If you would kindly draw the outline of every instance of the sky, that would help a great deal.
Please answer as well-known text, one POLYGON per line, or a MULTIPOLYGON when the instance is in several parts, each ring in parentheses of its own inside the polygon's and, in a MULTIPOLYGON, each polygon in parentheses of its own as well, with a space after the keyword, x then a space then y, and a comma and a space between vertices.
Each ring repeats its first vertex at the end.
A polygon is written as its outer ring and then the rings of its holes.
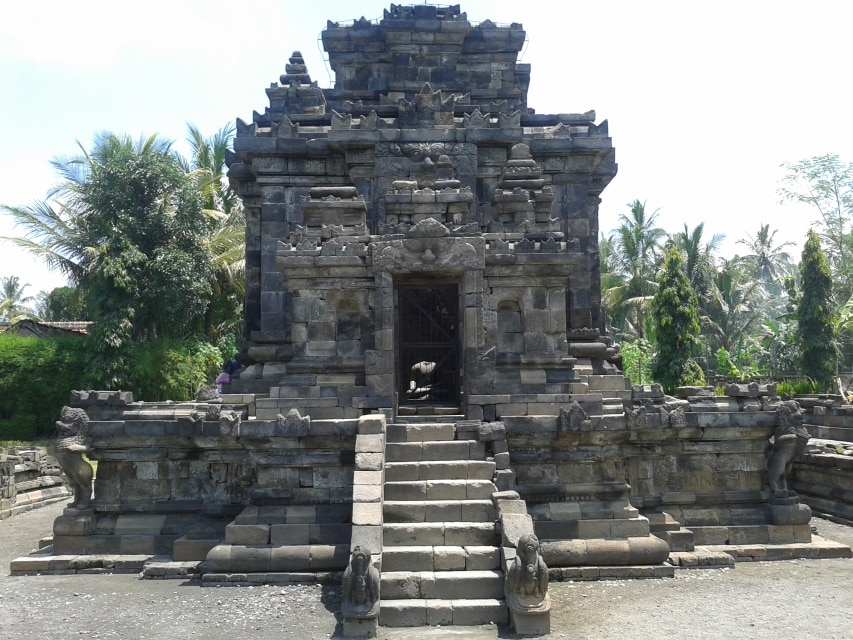
MULTIPOLYGON (((471 0, 460 5, 472 22, 522 23, 528 37, 519 62, 532 64, 528 105, 538 113, 577 113, 595 109, 597 121, 608 120, 619 172, 601 196, 600 230, 613 230, 636 198, 658 213, 658 224, 671 234, 704 222, 706 236, 725 233, 724 256, 745 251, 736 241, 756 234, 762 222, 778 230, 776 239, 796 242, 795 258, 816 212, 803 205, 780 203, 781 164, 833 152, 853 162, 853 92, 849 89, 853 59, 853 3, 834 0, 711 0, 671 1, 601 0, 597 2, 530 0, 524 3, 471 0)), ((176 149, 186 152, 186 124, 193 123, 208 136, 238 117, 250 123, 253 110, 261 112, 269 105, 264 89, 279 79, 293 50, 302 51, 312 77, 322 88, 334 85, 318 39, 328 20, 379 19, 391 2, 326 0, 256 0, 246 4, 220 0, 149 0, 141 2, 41 0, 4 5, 0 41, 0 203, 19 207, 44 198, 57 179, 49 161, 90 148, 97 131, 125 132, 135 138, 155 133, 176 141, 176 149)), ((0 244, 0 277, 17 275, 32 295, 64 284, 63 278, 5 242, 0 244)), ((20 235, 7 214, 0 213, 0 236, 20 235)))

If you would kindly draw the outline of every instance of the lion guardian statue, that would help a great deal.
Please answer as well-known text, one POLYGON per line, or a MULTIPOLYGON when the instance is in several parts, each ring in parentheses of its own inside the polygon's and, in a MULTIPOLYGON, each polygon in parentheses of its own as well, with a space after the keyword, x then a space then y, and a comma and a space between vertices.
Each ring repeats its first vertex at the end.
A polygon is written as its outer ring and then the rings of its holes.
POLYGON ((60 434, 56 444, 55 456, 63 471, 70 480, 73 488, 74 498, 70 506, 74 509, 85 510, 91 507, 92 492, 93 468, 82 456, 89 451, 89 419, 84 410, 66 406, 61 409, 60 419, 56 424, 60 434))

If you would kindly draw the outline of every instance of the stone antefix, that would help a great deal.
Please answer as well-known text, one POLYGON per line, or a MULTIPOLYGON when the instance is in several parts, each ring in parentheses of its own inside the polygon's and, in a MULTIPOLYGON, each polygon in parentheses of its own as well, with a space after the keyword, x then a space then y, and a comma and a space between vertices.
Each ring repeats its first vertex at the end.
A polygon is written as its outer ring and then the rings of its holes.
MULTIPOLYGON (((709 388, 689 387, 670 398, 659 385, 634 386, 619 372, 620 352, 603 331, 598 252, 600 195, 617 171, 608 126, 591 111, 539 114, 527 105, 531 68, 517 59, 527 36, 520 24, 473 23, 459 6, 391 6, 380 19, 328 24, 321 37, 336 79, 332 88, 319 88, 298 51, 293 52, 281 78, 267 89, 269 106, 238 122, 228 176, 245 205, 247 285, 244 367, 219 398, 183 403, 139 403, 126 392, 75 392, 72 403, 90 417, 89 457, 99 462, 91 515, 65 516, 55 523, 52 553, 85 569, 115 555, 136 557, 145 577, 199 573, 202 585, 311 581, 344 584, 345 633, 371 636, 378 626, 514 624, 517 633, 548 633, 548 580, 671 577, 679 566, 731 565, 735 558, 849 555, 849 549, 813 541, 806 508, 790 496, 769 498, 785 490, 790 434, 777 435, 776 452, 767 466, 768 441, 784 419, 773 385, 735 385, 720 397, 709 388)), ((12 572, 69 570, 69 562, 43 555, 12 572)))

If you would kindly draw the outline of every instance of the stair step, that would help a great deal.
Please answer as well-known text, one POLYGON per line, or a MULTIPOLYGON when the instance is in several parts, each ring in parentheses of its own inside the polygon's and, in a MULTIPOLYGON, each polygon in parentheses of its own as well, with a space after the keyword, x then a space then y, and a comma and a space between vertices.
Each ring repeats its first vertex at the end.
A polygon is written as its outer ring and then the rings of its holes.
POLYGON ((385 469, 385 482, 427 480, 463 480, 467 479, 478 480, 492 480, 496 466, 494 462, 471 460, 456 460, 452 461, 393 462, 386 462, 385 469))
POLYGON ((485 598, 501 599, 504 595, 504 579, 503 572, 498 570, 483 570, 481 571, 409 571, 383 572, 381 580, 381 589, 382 599, 435 599, 439 598, 444 599, 466 599, 468 595, 476 594, 480 599, 485 598))
POLYGON ((410 500, 414 501, 435 500, 481 500, 490 499, 492 494, 497 491, 493 482, 486 480, 419 480, 413 481, 386 482, 384 486, 384 499, 391 501, 401 501, 410 500))
POLYGON ((491 545, 497 542, 494 522, 415 522, 413 523, 386 523, 383 527, 383 544, 385 548, 392 546, 419 545, 446 546, 483 545, 491 545))
POLYGON ((455 424, 460 421, 465 419, 464 415, 460 413, 443 413, 433 415, 423 414, 410 414, 402 416, 398 415, 394 422, 401 424, 418 424, 451 423, 455 424))
POLYGON ((398 501, 386 500, 383 505, 384 523, 459 521, 460 522, 489 522, 496 520, 496 513, 494 505, 491 500, 472 500, 398 501))
POLYGON ((429 422, 427 423, 411 423, 405 424, 397 423, 393 423, 387 426, 386 431, 386 442, 398 442, 452 441, 455 440, 456 431, 455 422, 440 423, 438 422, 429 422))
POLYGON ((443 440, 432 442, 390 442, 385 445, 386 463, 399 462, 477 460, 482 460, 485 456, 485 448, 484 443, 473 440, 443 440))
POLYGON ((449 600, 431 599, 387 600, 382 599, 380 606, 379 624, 388 627, 403 627, 449 625, 468 626, 495 623, 499 624, 508 622, 508 611, 504 599, 449 600))
POLYGON ((462 546, 406 546, 388 547, 382 550, 382 572, 407 571, 476 571, 496 569, 500 567, 500 548, 492 546, 466 545, 462 546))

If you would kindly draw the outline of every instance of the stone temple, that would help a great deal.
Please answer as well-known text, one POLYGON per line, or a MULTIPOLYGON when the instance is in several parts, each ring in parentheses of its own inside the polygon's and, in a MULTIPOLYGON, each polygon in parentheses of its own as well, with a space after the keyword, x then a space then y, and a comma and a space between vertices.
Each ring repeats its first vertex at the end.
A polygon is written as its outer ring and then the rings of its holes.
POLYGON ((706 388, 680 389, 676 399, 655 386, 633 386, 620 374, 618 353, 603 332, 597 238, 600 195, 617 171, 606 121, 596 124, 595 112, 538 114, 526 104, 531 68, 517 60, 526 36, 520 24, 474 23, 457 7, 391 5, 381 20, 328 25, 321 37, 336 77, 334 88, 318 88, 298 51, 293 53, 279 81, 268 88, 269 106, 238 126, 228 177, 244 201, 247 219, 246 366, 220 399, 187 403, 143 403, 122 392, 76 392, 60 424, 70 433, 64 467, 77 482, 75 501, 55 523, 52 548, 13 564, 13 572, 90 569, 144 566, 146 577, 197 575, 203 585, 323 581, 343 585, 342 623, 347 635, 372 635, 377 627, 510 622, 521 635, 549 631, 548 580, 671 577, 678 566, 734 564, 735 559, 819 557, 851 551, 812 539, 809 508, 787 487, 786 476, 808 438, 797 403, 781 403, 772 385, 733 385, 723 397, 706 388), (93 496, 89 493, 81 450, 99 462, 93 496))
POLYGON ((503 416, 554 413, 570 394, 588 390, 576 375, 577 356, 601 375, 609 351, 599 335, 602 324, 597 247, 599 194, 617 172, 606 122, 595 125, 595 113, 538 115, 526 105, 531 66, 516 62, 526 36, 520 24, 501 27, 487 21, 474 26, 457 7, 393 7, 377 25, 363 19, 345 27, 331 22, 321 37, 337 79, 334 89, 321 89, 312 81, 299 52, 294 52, 280 82, 266 90, 271 104, 248 125, 239 121, 229 176, 246 206, 248 289, 246 305, 248 353, 257 364, 249 373, 265 383, 243 388, 274 392, 258 406, 259 417, 296 407, 316 418, 353 418, 375 409, 390 409, 397 415, 454 414, 490 422, 503 416), (420 362, 433 363, 428 374, 412 369, 420 362))

